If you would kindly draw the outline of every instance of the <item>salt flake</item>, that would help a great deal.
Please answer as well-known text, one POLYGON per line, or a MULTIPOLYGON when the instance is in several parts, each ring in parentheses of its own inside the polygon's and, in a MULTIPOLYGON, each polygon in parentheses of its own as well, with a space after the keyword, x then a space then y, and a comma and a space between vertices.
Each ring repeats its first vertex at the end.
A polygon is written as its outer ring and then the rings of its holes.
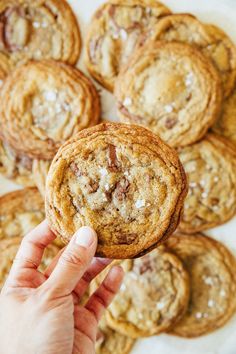
POLYGON ((101 168, 99 171, 102 177, 104 177, 108 175, 108 171, 104 168, 101 168))
POLYGON ((136 208, 139 208, 137 209, 144 207, 146 203, 145 200, 137 200, 135 204, 136 208))
POLYGON ((173 112, 173 105, 169 104, 171 105, 166 105, 164 108, 167 113, 169 113, 173 112))
POLYGON ((203 314, 199 312, 197 312, 195 316, 198 320, 199 319, 203 317, 203 314))
POLYGON ((132 99, 128 97, 127 96, 124 100, 123 104, 124 106, 128 106, 132 105, 132 99))
POLYGON ((57 98, 57 93, 54 91, 46 91, 44 94, 45 99, 50 102, 55 102, 57 98))
POLYGON ((208 307, 210 308, 214 307, 215 303, 213 300, 209 300, 208 303, 208 307))
POLYGON ((122 40, 127 40, 128 36, 127 32, 123 29, 121 29, 120 32, 120 36, 122 40))
POLYGON ((41 26, 39 22, 33 22, 33 27, 37 29, 41 27, 39 26, 41 26))
POLYGON ((165 305, 163 302, 160 302, 156 304, 157 309, 160 310, 164 309, 165 305))

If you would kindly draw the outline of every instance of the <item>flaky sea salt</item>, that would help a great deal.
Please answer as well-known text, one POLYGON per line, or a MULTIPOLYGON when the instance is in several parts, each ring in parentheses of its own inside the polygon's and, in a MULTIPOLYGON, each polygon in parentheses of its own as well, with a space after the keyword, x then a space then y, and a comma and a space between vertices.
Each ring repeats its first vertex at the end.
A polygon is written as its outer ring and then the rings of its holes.
POLYGON ((203 317, 203 314, 199 312, 197 312, 195 316, 198 320, 199 319, 203 317))
POLYGON ((192 85, 193 84, 193 80, 194 78, 193 73, 189 73, 186 77, 185 81, 185 85, 188 87, 192 85))
POLYGON ((190 182, 189 185, 190 188, 195 188, 197 185, 197 183, 195 182, 190 182))
POLYGON ((121 29, 119 33, 122 40, 127 40, 128 36, 127 32, 123 29, 121 29))
POLYGON ((209 300, 208 303, 208 307, 210 308, 214 307, 215 303, 213 300, 209 300))
POLYGON ((126 106, 126 107, 131 105, 132 103, 132 99, 130 97, 126 97, 124 100, 123 105, 126 106))
POLYGON ((160 302, 156 304, 157 309, 160 310, 164 309, 165 305, 163 302, 160 302))
POLYGON ((55 102, 57 98, 57 93, 54 91, 46 91, 44 94, 45 99, 50 102, 55 102))
POLYGON ((213 278, 204 276, 203 279, 205 284, 212 286, 214 285, 214 283, 213 278))
POLYGON ((216 184, 219 180, 219 177, 217 176, 214 177, 214 181, 216 184))
POLYGON ((167 113, 169 113, 173 112, 173 105, 169 104, 171 105, 166 105, 164 108, 167 113))
POLYGON ((109 191, 110 187, 108 183, 106 184, 105 185, 105 190, 108 191, 109 191))
POLYGON ((41 26, 39 22, 33 22, 33 27, 37 29, 41 27, 39 26, 41 26))
POLYGON ((145 204, 145 200, 137 200, 135 204, 135 207, 138 209, 144 207, 146 203, 145 204))
POLYGON ((205 199, 208 197, 208 193, 204 192, 202 194, 202 198, 205 199))
POLYGON ((104 168, 101 168, 99 171, 102 177, 104 177, 108 175, 108 171, 104 168))
POLYGON ((220 296, 223 297, 227 296, 226 295, 226 292, 223 288, 220 292, 220 296))

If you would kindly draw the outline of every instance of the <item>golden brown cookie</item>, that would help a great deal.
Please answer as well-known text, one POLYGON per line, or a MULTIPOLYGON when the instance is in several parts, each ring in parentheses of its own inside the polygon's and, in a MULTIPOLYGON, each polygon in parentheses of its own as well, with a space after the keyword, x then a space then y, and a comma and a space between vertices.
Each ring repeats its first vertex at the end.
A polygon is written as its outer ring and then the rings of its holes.
POLYGON ((6 0, 0 1, 0 51, 5 55, 9 56, 14 65, 33 59, 35 60, 52 59, 63 61, 73 65, 76 63, 79 57, 81 46, 81 42, 79 28, 75 17, 68 3, 64 0, 6 0))
POLYGON ((220 117, 216 122, 213 127, 213 131, 219 134, 224 136, 228 139, 236 146, 236 88, 235 86, 233 93, 224 101, 223 106, 222 113, 220 117))
POLYGON ((0 53, 0 88, 1 88, 6 77, 8 75, 12 68, 12 64, 10 58, 5 55, 1 52, 0 53))
POLYGON ((43 198, 45 197, 45 193, 46 181, 47 176, 51 163, 51 161, 39 160, 35 160, 37 159, 33 160, 32 171, 32 173, 33 179, 37 187, 43 198))
POLYGON ((212 60, 219 72, 222 80, 224 95, 228 96, 233 89, 236 77, 236 48, 234 44, 226 34, 219 28, 213 25, 204 24, 195 17, 189 14, 176 14, 161 19, 153 30, 152 39, 156 40, 171 41, 171 42, 176 41, 186 43, 197 46, 204 54, 212 60))
POLYGON ((48 160, 53 158, 60 145, 77 132, 81 130, 97 123, 100 116, 100 102, 99 97, 94 85, 82 72, 63 63, 52 61, 43 61, 39 62, 31 62, 14 70, 5 81, 1 91, 0 98, 1 103, 0 112, 0 125, 2 129, 0 133, 8 143, 11 146, 18 152, 24 154, 32 158, 44 159, 48 160))
POLYGON ((88 30, 86 42, 86 57, 85 61, 88 69, 92 76, 103 86, 113 92, 114 83, 122 65, 124 65, 134 50, 138 42, 140 35, 150 31, 155 24, 159 21, 160 17, 170 14, 170 10, 159 1, 149 0, 110 0, 99 8, 94 15, 88 30))
POLYGON ((131 258, 140 256, 154 248, 174 231, 178 224, 184 200, 187 190, 185 174, 176 152, 150 131, 138 126, 110 123, 104 123, 81 132, 62 146, 55 157, 50 168, 46 185, 46 214, 52 229, 55 233, 67 242, 69 241, 76 230, 83 225, 88 225, 94 228, 98 235, 98 244, 97 255, 113 258, 131 258))
POLYGON ((18 237, 22 237, 43 221, 44 217, 44 202, 36 188, 27 188, 25 189, 9 193, 1 197, 0 198, 0 240, 6 238, 18 237))
POLYGON ((107 324, 105 318, 104 318, 100 321, 99 326, 99 332, 97 337, 97 341, 95 347, 96 354, 129 354, 135 342, 135 340, 119 333, 110 328, 107 324))
POLYGON ((180 43, 157 41, 149 42, 134 54, 127 65, 122 70, 116 82, 115 95, 117 100, 118 112, 119 116, 123 122, 142 125, 148 128, 158 135, 171 146, 176 147, 189 145, 202 138, 210 127, 218 117, 221 109, 222 96, 221 83, 218 73, 211 61, 202 54, 199 50, 188 45, 180 43))
POLYGON ((169 250, 179 257, 183 263, 190 276, 190 301, 188 310, 186 314, 172 330, 172 334, 184 337, 196 337, 207 334, 223 326, 232 316, 235 312, 236 308, 236 300, 235 296, 236 288, 236 282, 235 278, 236 270, 236 263, 234 258, 226 248, 222 244, 200 234, 190 235, 179 234, 171 237, 166 244, 169 250))
POLYGON ((15 151, 2 141, 0 139, 0 174, 6 178, 11 180, 17 184, 25 186, 34 186, 35 183, 32 177, 32 160, 26 156, 17 156, 15 151))
POLYGON ((203 140, 189 147, 186 147, 178 152, 188 177, 189 183, 189 192, 185 202, 183 216, 179 228, 187 233, 193 233, 205 230, 222 224, 231 219, 236 213, 236 150, 222 137, 212 134, 208 134, 203 140))
MULTIPOLYGON (((162 246, 141 258, 133 260, 125 260, 120 263, 125 272, 123 283, 119 292, 105 314, 106 319, 109 326, 122 334, 135 338, 151 336, 162 333, 169 330, 184 316, 188 306, 189 298, 189 277, 183 266, 181 261, 174 255, 166 251, 162 246)), ((102 279, 102 274, 92 286, 99 285, 102 279)))
MULTIPOLYGON (((10 239, 1 240, 0 245, 0 256, 1 260, 0 265, 0 288, 3 286, 11 268, 13 262, 15 258, 21 242, 23 238, 19 237, 13 237, 10 239)), ((45 250, 42 262, 39 268, 39 270, 44 271, 49 265, 54 258, 58 253, 60 249, 56 246, 51 244, 45 250)))

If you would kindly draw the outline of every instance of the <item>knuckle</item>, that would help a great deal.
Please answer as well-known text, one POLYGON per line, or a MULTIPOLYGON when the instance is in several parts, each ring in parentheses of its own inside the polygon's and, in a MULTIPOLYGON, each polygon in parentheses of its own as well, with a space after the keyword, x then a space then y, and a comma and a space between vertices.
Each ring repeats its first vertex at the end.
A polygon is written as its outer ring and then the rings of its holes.
POLYGON ((79 266, 83 266, 85 265, 87 260, 85 255, 83 253, 77 254, 75 252, 68 250, 61 255, 59 262, 62 264, 65 264, 78 267, 79 266))

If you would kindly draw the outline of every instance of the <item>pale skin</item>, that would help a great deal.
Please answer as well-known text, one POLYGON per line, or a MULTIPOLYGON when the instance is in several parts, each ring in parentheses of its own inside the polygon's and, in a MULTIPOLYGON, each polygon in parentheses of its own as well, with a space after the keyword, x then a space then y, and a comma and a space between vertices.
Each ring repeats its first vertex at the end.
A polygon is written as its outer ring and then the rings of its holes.
POLYGON ((119 289, 123 278, 123 270, 118 265, 112 268, 99 288, 88 300, 84 306, 80 305, 82 299, 90 283, 111 261, 104 259, 94 258, 97 245, 97 237, 95 231, 87 227, 78 230, 67 247, 61 252, 43 274, 37 269, 41 261, 44 249, 56 238, 45 221, 24 238, 18 252, 7 280, 0 295, 0 353, 7 354, 94 354, 99 320, 119 289))

